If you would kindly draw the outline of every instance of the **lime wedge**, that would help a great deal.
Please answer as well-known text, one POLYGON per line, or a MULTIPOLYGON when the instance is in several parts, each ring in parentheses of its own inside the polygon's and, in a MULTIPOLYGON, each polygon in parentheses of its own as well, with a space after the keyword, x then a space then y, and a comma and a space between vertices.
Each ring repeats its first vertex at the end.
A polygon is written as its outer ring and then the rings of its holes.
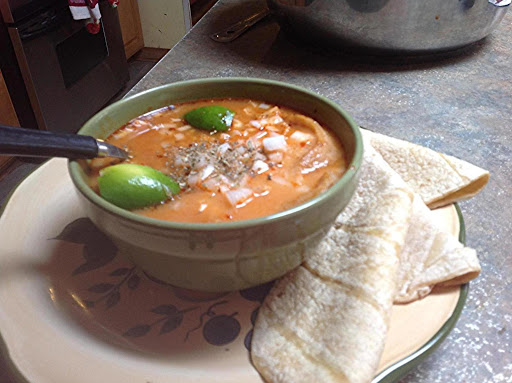
POLYGON ((219 131, 227 131, 230 127, 233 120, 234 112, 231 110, 222 106, 217 106, 214 105, 197 108, 185 114, 184 119, 192 126, 200 129, 212 131, 214 130, 219 131))
POLYGON ((100 194, 104 199, 119 207, 126 209, 136 209, 158 204, 168 199, 171 195, 176 194, 181 190, 177 182, 163 173, 150 167, 136 164, 119 164, 107 167, 101 170, 98 179, 100 194))

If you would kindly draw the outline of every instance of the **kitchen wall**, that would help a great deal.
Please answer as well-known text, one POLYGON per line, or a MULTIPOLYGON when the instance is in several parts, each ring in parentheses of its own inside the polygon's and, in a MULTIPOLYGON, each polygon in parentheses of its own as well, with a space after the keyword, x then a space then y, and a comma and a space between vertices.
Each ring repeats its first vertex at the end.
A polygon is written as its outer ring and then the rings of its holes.
POLYGON ((191 27, 191 22, 190 5, 189 0, 138 0, 138 4, 140 15, 145 47, 171 49, 186 33, 191 27))

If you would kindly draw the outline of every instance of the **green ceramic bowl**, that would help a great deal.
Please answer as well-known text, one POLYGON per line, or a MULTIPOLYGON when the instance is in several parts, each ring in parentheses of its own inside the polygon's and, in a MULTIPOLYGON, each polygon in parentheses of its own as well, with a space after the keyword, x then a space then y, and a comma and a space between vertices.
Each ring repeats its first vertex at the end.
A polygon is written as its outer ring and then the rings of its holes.
POLYGON ((144 217, 117 207, 104 200, 88 186, 88 161, 69 161, 69 171, 86 213, 95 224, 114 241, 120 250, 151 276, 176 286, 191 289, 216 292, 242 289, 269 281, 279 277, 299 265, 308 251, 321 240, 336 218, 349 201, 356 187, 357 175, 362 159, 363 145, 359 129, 347 113, 336 104, 312 92, 288 84, 261 79, 239 78, 211 78, 174 83, 146 91, 113 104, 98 113, 85 124, 79 133, 103 139, 135 117, 170 104, 200 99, 234 97, 255 99, 290 107, 302 112, 331 128, 341 138, 349 163, 348 170, 340 180, 328 190, 310 201, 288 210, 261 218, 225 223, 186 223, 165 221, 144 217))

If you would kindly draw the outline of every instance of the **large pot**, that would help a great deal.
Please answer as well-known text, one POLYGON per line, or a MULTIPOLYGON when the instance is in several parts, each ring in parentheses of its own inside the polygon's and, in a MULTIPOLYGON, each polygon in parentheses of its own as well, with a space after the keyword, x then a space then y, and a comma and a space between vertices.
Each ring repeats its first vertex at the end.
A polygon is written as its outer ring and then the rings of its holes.
POLYGON ((274 12, 283 17, 283 22, 290 27, 291 31, 303 40, 338 47, 347 47, 391 53, 413 53, 417 54, 456 49, 482 39, 493 31, 505 15, 511 0, 267 0, 269 6, 274 12))

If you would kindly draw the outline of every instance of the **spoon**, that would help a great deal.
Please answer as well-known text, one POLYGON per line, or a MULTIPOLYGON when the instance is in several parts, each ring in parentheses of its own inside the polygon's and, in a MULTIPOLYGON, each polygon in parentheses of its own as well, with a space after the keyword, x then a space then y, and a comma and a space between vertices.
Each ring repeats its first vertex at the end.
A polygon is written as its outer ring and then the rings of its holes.
POLYGON ((61 157, 73 159, 80 159, 100 157, 115 157, 124 159, 128 159, 128 153, 120 148, 89 136, 83 135, 59 133, 44 131, 19 128, 4 125, 0 124, 0 154, 15 156, 40 157, 61 157))

